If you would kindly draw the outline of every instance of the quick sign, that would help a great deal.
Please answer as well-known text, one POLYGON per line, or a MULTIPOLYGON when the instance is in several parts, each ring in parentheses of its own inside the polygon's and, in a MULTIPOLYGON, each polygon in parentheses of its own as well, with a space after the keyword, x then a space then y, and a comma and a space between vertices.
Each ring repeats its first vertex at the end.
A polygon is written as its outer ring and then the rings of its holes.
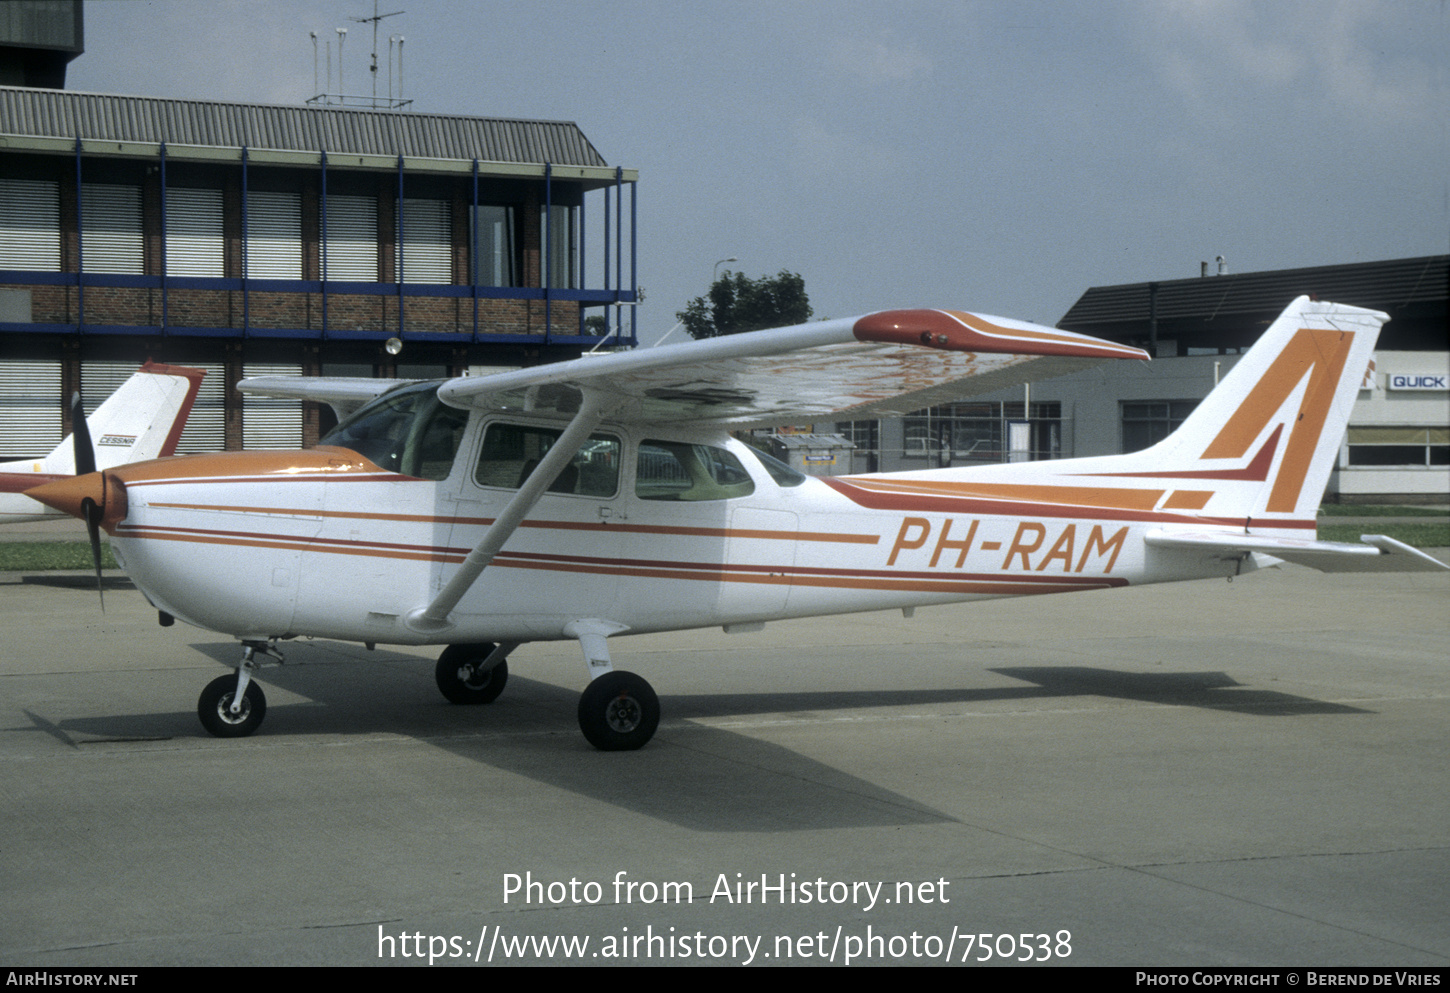
POLYGON ((1442 391, 1450 389, 1450 375, 1442 373, 1431 374, 1419 373, 1392 373, 1387 375, 1387 388, 1391 390, 1407 391, 1418 390, 1435 390, 1442 391))

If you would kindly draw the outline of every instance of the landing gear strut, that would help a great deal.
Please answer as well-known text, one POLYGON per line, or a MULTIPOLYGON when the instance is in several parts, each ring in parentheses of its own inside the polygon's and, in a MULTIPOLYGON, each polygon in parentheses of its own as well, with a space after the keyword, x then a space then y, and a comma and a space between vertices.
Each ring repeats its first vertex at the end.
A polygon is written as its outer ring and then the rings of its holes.
POLYGON ((507 643, 497 646, 490 643, 450 645, 441 655, 435 669, 435 680, 444 697, 454 704, 484 704, 492 702, 503 692, 508 676, 506 656, 518 645, 507 643))
POLYGON ((578 720, 581 731, 591 744, 603 751, 637 750, 650 740, 658 727, 660 710, 658 698, 648 682, 636 674, 613 670, 606 640, 609 636, 628 630, 624 625, 597 619, 582 619, 565 625, 564 633, 578 639, 591 681, 582 694, 578 706, 578 720))
POLYGON ((235 676, 225 675, 210 682, 201 693, 198 702, 198 716, 206 730, 216 737, 232 738, 250 736, 261 724, 266 712, 265 696, 260 685, 251 680, 251 671, 266 665, 282 664, 283 656, 265 642, 243 642, 244 649, 243 658, 235 676))

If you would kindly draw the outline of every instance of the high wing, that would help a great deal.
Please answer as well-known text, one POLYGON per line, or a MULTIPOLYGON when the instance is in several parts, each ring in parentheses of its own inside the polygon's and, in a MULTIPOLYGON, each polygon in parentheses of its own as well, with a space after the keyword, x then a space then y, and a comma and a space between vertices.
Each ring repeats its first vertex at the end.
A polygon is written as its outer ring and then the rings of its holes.
POLYGON ((340 419, 387 391, 414 381, 365 378, 276 376, 247 378, 237 385, 241 392, 264 396, 329 403, 340 419))
POLYGON ((610 419, 628 423, 712 424, 732 428, 780 426, 833 417, 856 419, 908 413, 932 404, 1064 374, 1113 358, 1147 359, 1144 351, 1067 331, 998 317, 946 310, 898 310, 625 352, 585 356, 577 360, 485 376, 453 379, 440 388, 439 397, 453 406, 492 410, 504 409, 572 416, 586 391, 610 410, 610 419))

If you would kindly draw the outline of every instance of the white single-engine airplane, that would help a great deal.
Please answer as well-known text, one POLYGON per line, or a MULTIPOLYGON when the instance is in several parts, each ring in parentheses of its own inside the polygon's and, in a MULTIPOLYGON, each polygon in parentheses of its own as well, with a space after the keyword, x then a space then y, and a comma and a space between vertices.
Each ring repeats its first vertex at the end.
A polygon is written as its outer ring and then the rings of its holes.
POLYGON ((39 487, 31 496, 104 527, 118 559, 167 624, 173 618, 239 638, 245 651, 236 675, 221 676, 203 691, 197 710, 206 729, 221 737, 252 734, 266 709, 253 669, 282 661, 274 642, 301 635, 368 643, 447 644, 435 668, 441 692, 454 703, 489 703, 504 689, 507 656, 527 641, 578 640, 590 678, 577 710, 584 737, 605 751, 640 748, 659 723, 658 698, 642 677, 612 668, 606 639, 615 635, 723 625, 726 631, 752 630, 775 619, 1234 575, 1285 559, 1325 570, 1443 570, 1440 562, 1385 536, 1365 536, 1362 544, 1315 541, 1316 512, 1384 313, 1297 299, 1176 433, 1148 450, 1117 456, 810 479, 733 438, 729 429, 894 414, 1115 358, 1146 358, 1140 350, 1060 330, 977 314, 929 310, 893 311, 440 382, 266 378, 243 382, 243 391, 329 402, 345 418, 314 450, 195 456, 126 466, 39 487))
POLYGON ((39 521, 61 516, 62 512, 33 500, 23 493, 43 483, 78 475, 77 454, 80 450, 79 474, 173 455, 204 376, 204 370, 146 362, 88 417, 73 416, 77 429, 97 441, 93 447, 88 440, 78 447, 69 436, 43 458, 0 463, 0 524, 39 521))

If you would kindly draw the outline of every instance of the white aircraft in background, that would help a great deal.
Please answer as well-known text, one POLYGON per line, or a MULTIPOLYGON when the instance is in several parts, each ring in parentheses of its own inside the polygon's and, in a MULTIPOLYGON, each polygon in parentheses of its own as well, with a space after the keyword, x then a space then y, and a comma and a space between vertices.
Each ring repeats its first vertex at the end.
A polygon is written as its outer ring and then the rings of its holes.
POLYGON ((61 512, 25 496, 24 492, 44 483, 77 475, 77 450, 81 451, 81 474, 172 455, 197 397, 204 370, 147 362, 112 394, 89 417, 73 416, 73 423, 92 440, 78 447, 69 435, 45 457, 0 463, 0 524, 45 520, 61 516, 61 512))
POLYGON ((730 429, 898 414, 1112 358, 1147 358, 1140 350, 1048 327, 957 311, 897 311, 581 359, 500 374, 435 382, 269 378, 244 381, 242 391, 331 402, 344 420, 311 451, 222 453, 125 466, 43 486, 30 494, 108 531, 116 557, 160 614, 241 639, 242 663, 204 689, 197 708, 206 729, 220 736, 250 735, 262 721, 266 701, 252 671, 282 661, 274 643, 297 636, 407 645, 446 644, 434 673, 443 695, 457 703, 489 703, 504 689, 508 656, 528 641, 578 640, 590 679, 577 709, 583 735, 601 750, 637 749, 654 734, 661 710, 647 681, 611 666, 609 637, 720 625, 730 632, 756 629, 776 619, 1235 575, 1286 559, 1325 570, 1444 570, 1442 563, 1385 536, 1365 536, 1361 544, 1316 541, 1316 512, 1384 314, 1298 298, 1172 436, 1144 451, 1114 456, 810 479, 732 437, 730 429))

